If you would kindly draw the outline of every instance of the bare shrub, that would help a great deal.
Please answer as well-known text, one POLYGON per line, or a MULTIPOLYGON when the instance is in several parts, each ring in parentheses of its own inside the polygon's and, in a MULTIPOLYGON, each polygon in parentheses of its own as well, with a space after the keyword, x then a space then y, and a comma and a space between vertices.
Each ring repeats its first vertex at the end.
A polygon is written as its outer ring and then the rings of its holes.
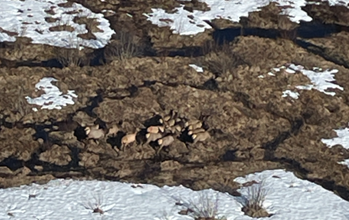
POLYGON ((207 50, 211 49, 211 53, 210 51, 205 57, 203 61, 203 66, 209 70, 217 77, 218 77, 225 74, 231 75, 229 74, 233 74, 234 77, 234 72, 233 70, 240 65, 246 64, 246 63, 238 54, 234 52, 229 44, 225 43, 221 45, 217 45, 217 44, 212 43, 205 46, 208 47, 204 50, 207 50))
POLYGON ((263 204, 268 191, 265 189, 264 185, 264 181, 257 182, 253 181, 251 185, 247 187, 247 192, 246 196, 242 195, 242 197, 243 201, 241 202, 243 206, 242 211, 247 215, 251 217, 259 218, 260 217, 268 217, 270 216, 268 212, 263 208, 263 204))
POLYGON ((196 220, 226 220, 226 217, 222 216, 218 218, 218 203, 219 199, 218 192, 215 197, 214 199, 213 196, 208 196, 210 195, 206 192, 201 192, 197 201, 189 200, 186 201, 178 198, 173 198, 177 201, 176 204, 177 205, 181 206, 185 209, 179 213, 184 215, 188 215, 192 217, 196 220))
POLYGON ((18 52, 24 49, 25 46, 30 44, 32 41, 32 39, 27 37, 25 37, 25 36, 27 32, 27 26, 25 26, 21 28, 21 30, 16 38, 16 41, 14 43, 14 51, 18 52))
POLYGON ((88 65, 89 64, 85 54, 81 49, 81 46, 82 40, 77 37, 77 36, 72 35, 66 39, 66 46, 64 47, 55 47, 52 51, 53 55, 57 60, 63 67, 82 66, 88 65))
POLYGON ((64 67, 76 66, 80 66, 82 63, 83 58, 82 54, 84 54, 77 48, 56 48, 55 50, 56 58, 60 64, 64 67))
POLYGON ((120 31, 116 36, 116 40, 111 43, 107 46, 106 47, 104 51, 104 56, 107 62, 109 62, 113 60, 121 60, 121 61, 134 57, 139 56, 142 54, 143 46, 137 44, 134 35, 131 34, 126 32, 120 31))
POLYGON ((89 199, 85 198, 85 201, 82 203, 80 204, 85 208, 91 210, 92 213, 98 213, 101 215, 105 213, 106 212, 110 211, 115 206, 114 204, 108 205, 104 204, 103 198, 99 193, 98 195, 94 195, 92 199, 90 197, 89 199))

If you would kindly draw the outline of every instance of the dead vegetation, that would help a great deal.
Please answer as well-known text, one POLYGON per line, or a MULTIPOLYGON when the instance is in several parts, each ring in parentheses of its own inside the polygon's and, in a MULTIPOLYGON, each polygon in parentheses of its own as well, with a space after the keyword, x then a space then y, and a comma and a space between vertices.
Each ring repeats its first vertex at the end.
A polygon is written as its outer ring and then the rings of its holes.
POLYGON ((130 58, 140 56, 142 55, 144 49, 144 45, 137 40, 135 36, 132 34, 121 31, 116 34, 115 39, 114 41, 107 45, 104 51, 104 56, 107 63, 112 62, 110 61, 116 60, 123 61, 130 58))
POLYGON ((206 191, 202 191, 199 195, 198 199, 194 200, 192 199, 186 200, 182 198, 179 198, 173 197, 176 201, 176 205, 183 207, 183 210, 180 211, 179 214, 191 216, 190 217, 194 218, 194 220, 226 220, 226 216, 220 216, 218 212, 218 207, 219 197, 217 193, 215 196, 211 195, 206 191))
POLYGON ((72 32, 76 29, 75 28, 69 25, 65 24, 61 25, 54 26, 49 28, 50 31, 65 31, 72 32))
POLYGON ((224 75, 232 75, 236 77, 233 70, 240 65, 246 64, 246 63, 238 54, 234 52, 231 46, 227 43, 223 43, 222 45, 218 45, 217 43, 208 43, 205 47, 208 52, 207 54, 202 61, 203 67, 208 69, 209 70, 217 77, 224 75))
POLYGON ((264 182, 262 181, 258 182, 252 181, 251 184, 248 184, 247 193, 246 195, 242 195, 243 200, 242 205, 243 205, 242 210, 245 214, 251 217, 256 218, 266 217, 270 217, 270 214, 263 208, 263 204, 268 191, 266 189, 264 186, 264 182))
POLYGON ((53 49, 54 57, 56 57, 57 61, 64 67, 71 67, 76 66, 74 67, 79 67, 83 65, 86 65, 87 63, 84 53, 80 50, 79 46, 74 47, 76 48, 55 48, 53 49))

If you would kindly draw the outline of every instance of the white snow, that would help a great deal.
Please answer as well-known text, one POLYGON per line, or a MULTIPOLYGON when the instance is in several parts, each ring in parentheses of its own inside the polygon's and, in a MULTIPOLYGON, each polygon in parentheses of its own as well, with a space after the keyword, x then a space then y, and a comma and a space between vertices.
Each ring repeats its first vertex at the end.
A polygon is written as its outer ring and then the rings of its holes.
MULTIPOLYGON (((55 78, 51 77, 45 77, 39 81, 36 85, 35 88, 36 88, 36 92, 41 91, 45 92, 40 96, 35 98, 32 98, 28 96, 24 97, 26 98, 28 103, 37 105, 42 106, 41 109, 50 109, 48 110, 57 109, 62 109, 62 107, 67 105, 68 104, 74 104, 73 98, 77 98, 77 96, 74 92, 74 90, 69 90, 68 89, 67 94, 63 94, 58 87, 52 84, 51 82, 53 81, 57 81, 55 78)), ((37 108, 33 108, 34 111, 37 111, 37 108)))
POLYGON ((338 163, 346 166, 349 167, 349 159, 345 159, 344 161, 338 162, 338 163))
POLYGON ((169 26, 173 33, 183 35, 194 35, 211 28, 204 20, 210 20, 222 18, 235 22, 239 22, 241 16, 248 16, 248 12, 259 11, 261 7, 268 5, 271 2, 277 2, 281 6, 289 6, 289 8, 284 8, 282 13, 288 15, 291 20, 298 23, 300 20, 309 21, 313 20, 305 11, 301 10, 301 6, 305 6, 306 1, 304 0, 285 1, 281 0, 224 0, 226 1, 218 0, 200 0, 198 1, 206 3, 210 10, 206 11, 194 10, 191 12, 185 10, 183 5, 174 9, 172 13, 166 13, 162 8, 153 8, 151 13, 147 15, 147 20, 160 27, 169 26))
MULTIPOLYGON (((337 137, 330 139, 322 139, 320 140, 330 148, 336 145, 341 145, 343 148, 348 149, 349 149, 349 129, 347 128, 343 128, 345 129, 341 129, 333 130, 336 132, 337 136, 337 137)), ((349 159, 347 159, 339 163, 345 165, 349 167, 349 159)))
MULTIPOLYGON (((77 3, 73 3, 72 7, 63 7, 57 5, 68 1, 64 0, 25 0, 21 1, 7 0, 0 0, 0 27, 6 31, 14 32, 18 34, 18 36, 24 36, 32 39, 32 42, 38 44, 46 44, 60 47, 75 48, 79 46, 84 46, 94 48, 100 48, 105 46, 109 41, 114 31, 110 27, 109 21, 104 18, 102 14, 97 14, 77 3), (98 27, 102 32, 93 32, 97 39, 95 40, 91 39, 87 40, 78 37, 77 35, 87 33, 86 25, 73 22, 74 16, 82 17, 95 18, 100 23, 98 27), (76 29, 72 32, 66 31, 50 31, 49 28, 60 25, 68 25, 76 29), (59 20, 52 23, 46 22, 45 17, 58 18, 59 20), (51 9, 54 13, 54 15, 48 14, 46 11, 51 9)), ((0 42, 5 41, 15 41, 15 37, 0 31, 0 42)))
MULTIPOLYGON (((184 5, 181 5, 173 10, 170 14, 159 8, 152 8, 152 12, 148 14, 144 14, 152 23, 161 27, 169 26, 174 34, 187 35, 194 35, 211 28, 204 20, 210 20, 222 18, 234 22, 239 22, 241 16, 247 17, 249 12, 259 11, 261 7, 267 6, 270 2, 275 2, 283 7, 281 14, 287 15, 291 21, 298 23, 301 21, 305 21, 309 22, 313 19, 304 11, 300 8, 308 4, 319 4, 318 0, 313 2, 304 0, 226 0, 197 0, 206 4, 210 10, 206 11, 194 10, 191 12, 184 9, 184 5)), ((329 5, 339 5, 348 6, 349 0, 329 0, 329 5)), ((183 0, 178 0, 178 2, 183 2, 183 0)))
POLYGON ((345 149, 349 149, 349 130, 348 128, 344 128, 344 129, 333 130, 336 132, 337 136, 337 137, 330 139, 322 139, 321 141, 329 147, 332 147, 339 144, 340 145, 342 145, 345 149))
POLYGON ((299 95, 299 94, 300 93, 289 90, 286 90, 284 91, 283 92, 282 98, 283 97, 287 97, 288 96, 294 99, 298 99, 299 95))
MULTIPOLYGON (((279 72, 283 69, 285 72, 285 74, 293 74, 297 71, 301 72, 301 73, 309 78, 312 84, 304 85, 300 85, 296 86, 296 89, 303 90, 308 90, 315 89, 328 95, 334 96, 337 93, 326 91, 329 88, 342 90, 344 88, 332 82, 335 82, 334 74, 338 73, 338 70, 336 69, 329 70, 329 69, 324 70, 318 67, 313 67, 312 71, 306 69, 300 65, 296 65, 291 63, 286 66, 278 67, 272 69, 272 71, 279 72)), ((290 90, 284 90, 282 97, 290 96, 296 100, 299 96, 299 92, 290 90)), ((274 75, 273 72, 268 72, 268 75, 274 75)))
MULTIPOLYGON (((349 0, 320 0, 323 2, 328 2, 330 6, 338 5, 347 6, 348 6, 349 2, 349 0)), ((312 2, 307 2, 309 3, 316 4, 320 4, 320 2, 316 1, 312 2)))
POLYGON ((193 68, 195 71, 199 72, 203 72, 203 68, 199 66, 198 66, 195 64, 189 64, 189 66, 193 68))
MULTIPOLYGON (((299 179, 291 172, 286 172, 282 170, 267 170, 260 173, 251 174, 244 178, 237 178, 234 180, 241 183, 254 180, 258 182, 262 181, 265 189, 267 191, 264 204, 268 213, 276 213, 270 219, 290 220, 305 219, 309 220, 312 219, 342 219, 340 220, 348 219, 349 215, 349 203, 346 201, 340 198, 332 192, 326 190, 318 185, 308 181, 299 179)), ((240 191, 243 195, 247 193, 247 189, 245 188, 240 191)))
MULTIPOLYGON (((234 197, 226 193, 221 193, 211 189, 199 191, 194 191, 183 186, 173 187, 165 186, 161 188, 153 185, 145 184, 137 184, 103 181, 84 181, 57 179, 43 185, 33 184, 29 186, 24 186, 4 189, 0 189, 1 206, 0 211, 0 219, 41 219, 60 220, 64 216, 64 220, 73 219, 104 219, 133 220, 148 219, 161 220, 165 219, 178 220, 193 220, 190 216, 177 214, 185 207, 174 204, 179 201, 187 207, 195 205, 199 207, 204 204, 203 198, 207 198, 217 210, 217 217, 225 217, 229 220, 248 220, 253 218, 246 216, 241 210, 241 202, 248 193, 248 188, 244 187, 240 191, 244 197, 234 197), (104 214, 92 212, 97 208, 103 210, 104 214)), ((305 180, 298 179, 293 173, 282 170, 268 170, 234 179, 241 184, 250 181, 264 182, 262 186, 266 193, 264 208, 272 215, 269 220, 301 220, 320 219, 343 220, 349 218, 349 203, 331 192, 324 189, 320 186, 305 180)))
POLYGON ((337 69, 320 71, 320 68, 312 68, 315 70, 307 70, 302 67, 304 66, 291 64, 288 68, 295 71, 300 71, 310 79, 313 84, 312 85, 298 86, 296 87, 299 89, 311 90, 313 88, 328 95, 334 96, 337 93, 333 92, 327 92, 326 90, 329 88, 344 90, 342 89, 344 88, 331 82, 335 81, 334 74, 339 72, 338 71, 337 69))

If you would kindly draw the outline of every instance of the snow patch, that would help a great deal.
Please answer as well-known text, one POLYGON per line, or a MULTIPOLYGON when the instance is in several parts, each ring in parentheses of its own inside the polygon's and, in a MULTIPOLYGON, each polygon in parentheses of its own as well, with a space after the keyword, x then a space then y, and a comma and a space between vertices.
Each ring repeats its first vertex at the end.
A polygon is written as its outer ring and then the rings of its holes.
POLYGON ((338 162, 338 164, 341 164, 347 166, 349 169, 349 159, 345 159, 344 161, 338 162))
POLYGON ((330 148, 336 145, 342 145, 345 149, 349 149, 349 130, 348 128, 344 128, 344 129, 333 130, 336 132, 337 136, 337 137, 330 139, 322 139, 320 140, 330 148))
MULTIPOLYGON (((254 219, 245 215, 241 210, 241 197, 234 197, 226 193, 221 193, 211 189, 199 191, 194 191, 183 186, 171 187, 165 186, 161 188, 150 184, 137 184, 103 181, 84 181, 57 179, 43 185, 33 184, 29 186, 24 186, 4 189, 0 189, 1 208, 0 213, 0 219, 42 219, 46 218, 54 220, 62 219, 62 215, 66 219, 116 219, 125 220, 154 219, 191 220, 190 216, 177 214, 184 207, 174 204, 178 202, 189 202, 199 207, 204 203, 211 202, 217 207, 218 217, 224 216, 229 220, 245 220, 254 219), (210 201, 201 201, 202 195, 206 198, 211 198, 210 201), (93 212, 97 208, 101 209, 103 213, 93 212)), ((263 188, 266 192, 264 207, 270 213, 274 214, 270 219, 277 220, 290 219, 294 220, 315 219, 343 220, 349 218, 349 203, 333 193, 309 181, 298 179, 293 173, 282 170, 268 170, 234 179, 241 184, 252 181, 263 182, 263 188)), ((243 187, 240 191, 243 196, 247 195, 248 187, 243 187)))
MULTIPOLYGON (((50 109, 48 110, 57 109, 62 109, 62 107, 67 105, 68 104, 74 104, 73 98, 77 98, 77 96, 74 91, 75 90, 69 90, 68 89, 67 94, 64 94, 59 90, 60 89, 51 83, 53 80, 53 82, 57 81, 55 78, 51 77, 45 77, 39 81, 36 85, 36 92, 41 91, 44 93, 40 96, 35 98, 32 98, 28 96, 24 97, 26 98, 28 103, 37 105, 42 106, 41 109, 50 109)), ((37 109, 33 107, 33 111, 37 111, 37 109)))
POLYGON ((113 33, 115 33, 110 27, 109 21, 103 17, 103 14, 97 14, 82 6, 81 4, 73 3, 71 7, 67 7, 59 6, 60 3, 66 3, 66 0, 25 0, 21 1, 5 0, 1 0, 0 15, 0 26, 4 31, 0 31, 0 42, 5 41, 15 41, 16 38, 7 34, 6 32, 12 32, 16 33, 20 36, 31 38, 33 43, 40 44, 46 44, 54 46, 72 48, 77 48, 79 45, 94 48, 100 48, 105 46, 109 41, 113 33), (97 39, 83 39, 77 36, 79 34, 83 34, 88 32, 85 24, 78 24, 73 21, 74 17, 86 17, 96 19, 99 23, 98 27, 102 32, 93 32, 97 39), (61 25, 67 25, 72 27, 75 31, 51 31, 50 28, 61 25), (57 21, 47 22, 48 18, 53 19, 58 19, 57 21))
MULTIPOLYGON (((349 1, 349 0, 320 0, 323 2, 328 2, 330 6, 339 5, 348 7, 349 1)), ((314 4, 319 5, 322 3, 318 1, 310 1, 306 3, 310 4, 314 4)))
POLYGON ((195 71, 199 72, 203 72, 203 68, 198 66, 195 64, 189 64, 189 66, 193 68, 195 71))
MULTIPOLYGON (((307 219, 332 219, 343 220, 349 218, 349 210, 345 210, 349 207, 349 203, 336 195, 332 192, 326 190, 320 186, 309 181, 299 179, 291 172, 286 172, 283 170, 266 170, 259 173, 250 174, 245 177, 239 177, 233 180, 241 184, 252 181, 261 182, 263 188, 266 192, 264 207, 269 213, 274 213, 271 219, 290 219, 294 220, 307 219)), ((240 190, 243 196, 247 194, 248 186, 240 190)))
POLYGON ((193 12, 190 12, 184 9, 184 4, 174 9, 172 13, 168 13, 164 10, 160 8, 152 8, 152 12, 146 16, 149 21, 158 26, 161 27, 169 26, 173 33, 183 35, 194 35, 211 28, 205 21, 206 20, 220 19, 220 18, 229 20, 233 22, 239 22, 241 16, 248 16, 248 12, 259 11, 261 7, 267 6, 271 2, 277 2, 279 5, 284 7, 282 13, 288 15, 291 21, 299 23, 300 20, 309 21, 313 20, 305 11, 301 10, 301 6, 305 6, 306 2, 305 0, 286 1, 276 0, 231 0, 227 1, 217 0, 199 0, 199 2, 206 3, 210 10, 206 11, 193 10, 193 12))
POLYGON ((284 91, 283 92, 282 98, 283 97, 287 97, 288 96, 294 99, 298 99, 298 98, 300 94, 297 92, 295 92, 290 90, 286 90, 284 91))
POLYGON ((327 92, 326 90, 329 88, 344 90, 342 89, 344 88, 331 82, 335 81, 334 74, 339 72, 338 71, 337 69, 320 71, 323 69, 314 66, 313 70, 308 70, 304 69, 304 67, 300 65, 290 64, 289 69, 296 71, 300 71, 310 79, 313 84, 312 85, 298 86, 295 88, 301 89, 310 90, 314 88, 315 89, 328 95, 334 96, 337 93, 333 92, 327 92))
MULTIPOLYGON (((312 71, 305 69, 302 65, 289 64, 285 67, 283 66, 279 68, 277 67, 272 69, 273 72, 268 72, 268 75, 274 75, 273 71, 274 72, 280 72, 281 70, 285 71, 285 74, 293 74, 298 71, 309 78, 312 84, 304 85, 300 85, 296 86, 296 89, 303 90, 308 90, 315 89, 328 95, 334 96, 337 93, 326 91, 329 88, 342 90, 344 88, 332 82, 335 82, 334 74, 338 73, 338 70, 336 69, 329 70, 329 69, 324 70, 318 67, 313 67, 312 71)), ((297 99, 299 95, 298 91, 284 90, 282 97, 290 96, 293 98, 297 99)))
MULTIPOLYGON (((349 149, 349 130, 348 128, 344 128, 344 129, 333 130, 336 132, 337 136, 337 137, 330 139, 322 139, 320 140, 330 148, 336 145, 341 145, 343 148, 348 149, 349 149)), ((349 168, 349 159, 347 159, 345 160, 337 163, 348 166, 349 168)))

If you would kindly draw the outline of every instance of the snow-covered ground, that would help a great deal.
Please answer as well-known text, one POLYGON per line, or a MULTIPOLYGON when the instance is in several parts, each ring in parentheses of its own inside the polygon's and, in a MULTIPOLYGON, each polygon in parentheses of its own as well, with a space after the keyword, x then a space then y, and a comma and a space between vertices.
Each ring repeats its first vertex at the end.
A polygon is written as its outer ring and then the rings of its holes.
MULTIPOLYGON (((205 203, 202 198, 207 198, 217 209, 217 217, 225 217, 229 220, 243 220, 254 219, 245 215, 241 210, 242 197, 234 197, 226 193, 222 193, 212 190, 194 191, 183 186, 173 187, 166 186, 161 188, 153 185, 143 184, 137 184, 103 181, 79 181, 58 179, 43 185, 31 184, 33 185, 4 189, 0 189, 1 206, 0 213, 0 219, 48 219, 52 220, 85 219, 145 220, 149 219, 160 220, 189 220, 194 218, 177 213, 185 207, 175 204, 179 203, 199 206, 205 203), (104 212, 92 212, 98 208, 104 212)), ((266 193, 264 207, 272 216, 267 219, 273 220, 301 220, 320 219, 343 220, 349 218, 349 203, 336 195, 309 181, 301 180, 294 176, 292 172, 287 172, 283 170, 267 170, 262 172, 249 175, 245 177, 236 178, 235 181, 242 184, 254 180, 258 182, 263 181, 263 188, 266 193)), ((247 196, 248 187, 243 187, 240 191, 243 196, 247 196)))
MULTIPOLYGON (((48 110, 57 109, 61 109, 68 104, 74 104, 74 102, 73 98, 77 98, 77 95, 76 95, 74 90, 69 90, 68 89, 67 94, 63 94, 58 87, 52 84, 52 82, 56 82, 57 80, 55 78, 51 77, 45 77, 39 81, 35 86, 36 90, 35 92, 39 92, 43 93, 39 96, 34 98, 28 97, 30 96, 25 97, 28 103, 31 104, 38 106, 41 106, 41 109, 50 109, 48 110)), ((33 107, 34 112, 39 110, 35 107, 33 107)))
POLYGON ((305 11, 301 10, 301 6, 305 6, 306 1, 304 0, 285 1, 281 0, 231 0, 227 1, 215 0, 199 0, 199 2, 204 2, 211 9, 207 11, 193 10, 193 12, 185 10, 183 5, 174 9, 172 13, 166 13, 162 8, 153 8, 151 13, 146 15, 151 22, 161 27, 169 26, 174 33, 182 35, 194 35, 203 31, 212 28, 203 20, 210 20, 222 18, 235 22, 239 22, 241 16, 248 16, 248 12, 258 11, 262 7, 267 5, 271 2, 276 2, 281 6, 289 6, 289 8, 285 8, 282 13, 287 14, 291 20, 298 23, 300 20, 307 21, 311 21, 312 19, 305 11))
POLYGON ((16 33, 19 36, 24 36, 32 39, 32 42, 38 44, 45 44, 62 47, 75 48, 80 46, 84 46, 94 48, 100 48, 106 45, 114 32, 110 27, 109 21, 104 18, 103 14, 96 14, 79 4, 75 3, 70 7, 59 6, 60 3, 66 3, 66 0, 0 0, 0 42, 5 41, 14 41, 16 40, 15 36, 11 36, 10 32, 16 33), (86 25, 75 23, 73 20, 75 16, 80 17, 94 18, 101 24, 97 25, 101 32, 93 32, 97 39, 96 40, 92 39, 88 40, 78 37, 78 34, 82 34, 87 33, 86 25), (51 31, 50 28, 52 27, 66 25, 70 26, 75 29, 72 32, 68 31, 51 31), (49 19, 59 19, 56 21, 48 23, 49 19))
MULTIPOLYGON (((340 145, 346 149, 349 149, 349 130, 348 128, 345 128, 341 129, 333 130, 336 132, 337 136, 337 137, 330 139, 322 139, 321 141, 329 147, 331 148, 332 147, 336 145, 340 145)), ((349 167, 349 159, 347 159, 345 160, 337 163, 339 163, 345 165, 349 167)))
POLYGON ((196 71, 200 73, 203 72, 203 68, 195 64, 189 64, 190 68, 191 67, 196 71))
MULTIPOLYGON (((301 21, 311 21, 312 19, 306 12, 301 9, 301 7, 307 4, 320 4, 319 1, 294 0, 290 1, 286 0, 224 0, 226 1, 218 0, 197 0, 200 2, 206 3, 210 10, 206 11, 194 10, 192 12, 185 10, 183 5, 174 9, 172 13, 168 13, 164 10, 160 8, 153 8, 151 14, 145 14, 152 23, 161 27, 169 26, 173 32, 173 33, 183 35, 194 35, 211 28, 204 20, 210 20, 222 18, 234 22, 239 22, 241 16, 247 17, 249 12, 259 11, 261 7, 267 6, 271 2, 275 2, 284 8, 281 13, 287 15, 291 21, 298 23, 301 21)), ((340 1, 342 0, 329 0, 330 5, 342 5, 346 6, 349 2, 348 0, 340 1)))
MULTIPOLYGON (((272 72, 268 72, 268 76, 275 76, 275 74, 279 74, 282 72, 285 74, 293 74, 297 71, 301 72, 304 75, 308 77, 312 84, 306 85, 299 85, 294 88, 301 90, 310 90, 315 89, 328 95, 334 96, 336 94, 335 92, 325 91, 329 88, 343 90, 343 87, 332 82, 335 82, 334 74, 338 73, 337 69, 328 70, 330 69, 323 70, 319 67, 315 67, 311 70, 308 70, 303 67, 304 66, 292 64, 287 64, 289 65, 273 68, 272 72)), ((286 89, 283 93, 282 97, 286 97, 289 96, 297 100, 300 94, 296 90, 292 90, 286 89)), ((259 78, 264 79, 265 77, 264 75, 260 75, 259 78)))

